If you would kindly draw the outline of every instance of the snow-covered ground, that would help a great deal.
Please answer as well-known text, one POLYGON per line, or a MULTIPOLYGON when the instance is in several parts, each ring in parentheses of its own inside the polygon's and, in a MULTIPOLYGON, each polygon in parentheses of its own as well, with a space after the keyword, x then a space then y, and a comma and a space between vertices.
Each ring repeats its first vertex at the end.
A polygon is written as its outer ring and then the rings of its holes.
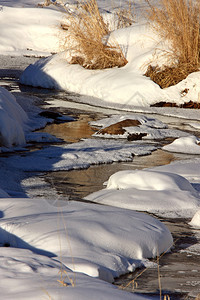
MULTIPOLYGON (((136 210, 152 212, 170 217, 184 217, 192 219, 190 224, 196 227, 200 226, 199 210, 200 202, 200 161, 198 157, 190 161, 175 163, 167 166, 141 171, 126 171, 114 174, 108 181, 106 189, 87 196, 88 200, 107 205, 57 201, 58 193, 49 187, 44 200, 33 196, 47 184, 37 177, 27 179, 25 172, 69 170, 89 167, 93 164, 108 163, 119 161, 131 161, 134 155, 147 155, 161 146, 153 140, 168 138, 179 138, 169 145, 162 147, 165 151, 199 154, 199 139, 185 132, 168 128, 165 123, 155 118, 143 116, 142 112, 149 109, 150 105, 164 100, 181 104, 190 100, 199 101, 200 88, 198 82, 200 73, 196 72, 175 86, 164 90, 143 75, 148 63, 153 60, 162 48, 168 47, 167 43, 162 43, 142 17, 129 28, 113 31, 112 34, 125 51, 128 63, 125 67, 103 70, 86 70, 77 65, 70 65, 67 61, 65 52, 50 55, 63 49, 63 33, 58 27, 64 15, 52 5, 46 8, 37 7, 38 0, 2 0, 0 4, 0 54, 21 56, 25 55, 38 56, 38 61, 26 69, 20 79, 21 83, 36 86, 68 90, 82 94, 81 100, 95 105, 139 111, 141 115, 114 116, 94 122, 93 125, 104 127, 125 119, 137 119, 141 124, 136 127, 125 127, 124 140, 115 140, 116 137, 96 134, 92 139, 86 139, 74 144, 50 146, 24 154, 14 154, 8 157, 0 156, 1 173, 0 178, 0 285, 2 299, 38 299, 43 298, 62 299, 151 299, 119 290, 110 284, 114 278, 122 274, 133 271, 138 267, 151 265, 148 259, 170 250, 173 240, 170 232, 159 220, 136 210), (143 141, 126 142, 127 134, 147 133, 143 141), (39 59, 40 55, 46 58, 39 59), (182 93, 187 89, 187 94, 182 93)), ((40 116, 41 109, 34 106, 34 98, 28 98, 17 93, 16 97, 0 86, 0 144, 2 152, 25 149, 29 142, 60 142, 49 134, 32 132, 52 121, 40 116)), ((163 114, 180 115, 192 120, 187 124, 199 129, 200 112, 165 108, 163 114)), ((119 6, 121 1, 107 1, 99 0, 100 8, 109 21, 113 14, 105 12, 115 6, 119 6)), ((144 3, 138 0, 136 4, 136 13, 141 14, 144 3)))
MULTIPOLYGON (((136 22, 130 27, 112 31, 110 39, 114 38, 119 45, 121 46, 128 61, 127 65, 121 68, 117 68, 104 70, 86 70, 78 65, 70 65, 67 60, 68 55, 67 52, 60 52, 63 48, 64 39, 66 32, 62 32, 59 27, 64 17, 63 13, 51 5, 46 8, 37 7, 37 1, 12 1, 5 0, 1 2, 1 16, 0 23, 1 27, 0 40, 0 53, 4 54, 50 56, 40 60, 27 68, 20 78, 22 83, 40 87, 64 89, 98 98, 103 102, 108 103, 112 107, 145 107, 161 101, 165 101, 175 103, 179 105, 191 100, 195 102, 199 101, 200 88, 198 84, 200 73, 198 72, 189 75, 186 79, 174 86, 164 89, 162 89, 148 78, 143 75, 149 63, 163 63, 164 59, 161 50, 169 47, 166 42, 161 41, 159 37, 141 15, 144 10, 144 4, 140 1, 135 1, 135 16, 136 22), (52 56, 49 54, 58 52, 58 54, 52 56)), ((120 5, 120 1, 110 1, 106 2, 100 0, 99 5, 105 16, 107 21, 113 22, 113 14, 105 11, 112 11, 112 7, 116 7, 120 5)), ((70 9, 70 4, 74 1, 68 1, 68 6, 70 9)))

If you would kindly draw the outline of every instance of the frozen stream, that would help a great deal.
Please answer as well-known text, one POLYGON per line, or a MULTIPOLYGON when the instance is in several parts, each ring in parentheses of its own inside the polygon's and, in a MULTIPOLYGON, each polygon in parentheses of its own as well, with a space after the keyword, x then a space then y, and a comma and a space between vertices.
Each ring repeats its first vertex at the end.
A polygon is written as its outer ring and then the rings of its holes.
MULTIPOLYGON (((161 280, 162 290, 162 295, 169 295, 170 299, 194 299, 200 292, 200 231, 191 229, 185 219, 165 219, 161 220, 168 226, 173 235, 175 243, 172 252, 163 256, 160 260, 159 277, 157 268, 152 268, 146 269, 142 275, 140 270, 122 277, 116 280, 115 284, 122 288, 129 290, 133 289, 133 284, 128 284, 134 280, 137 282, 134 291, 148 295, 156 295, 159 299, 159 293, 158 276, 161 280), (188 246, 192 246, 194 251, 187 251, 188 246)), ((17 81, 21 71, 36 58, 22 58, 0 57, 1 62, 0 79, 0 85, 16 93, 24 93, 27 97, 32 96, 36 96, 43 99, 45 108, 51 108, 55 99, 59 100, 61 105, 65 102, 65 105, 52 109, 67 115, 71 115, 78 120, 74 122, 49 125, 43 131, 49 132, 63 139, 67 143, 77 142, 82 138, 88 138, 94 133, 95 129, 88 125, 89 121, 98 119, 114 113, 121 113, 116 111, 88 106, 72 102, 73 97, 76 101, 79 96, 65 93, 25 87, 19 87, 17 81)), ((133 169, 139 169, 167 164, 174 160, 181 159, 186 159, 192 156, 168 153, 158 149, 149 156, 135 157, 131 163, 116 163, 107 165, 93 166, 85 170, 78 170, 67 172, 51 172, 37 175, 41 177, 60 194, 62 199, 82 201, 83 197, 92 192, 101 189, 104 182, 108 179, 110 175, 120 170, 133 169)), ((192 134, 200 136, 199 132, 193 131, 185 125, 185 120, 171 117, 158 116, 153 116, 158 118, 169 125, 169 127, 185 130, 190 130, 192 134)), ((168 141, 160 141, 161 145, 168 141)), ((42 189, 39 196, 43 196, 42 189)), ((29 174, 30 177, 34 174, 29 174)))

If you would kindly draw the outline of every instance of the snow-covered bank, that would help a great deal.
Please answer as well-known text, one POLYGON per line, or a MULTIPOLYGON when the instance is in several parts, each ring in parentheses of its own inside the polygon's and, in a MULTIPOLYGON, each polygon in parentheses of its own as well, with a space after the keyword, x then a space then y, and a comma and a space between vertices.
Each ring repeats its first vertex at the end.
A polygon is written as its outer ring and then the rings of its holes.
POLYGON ((70 202, 66 205, 61 207, 53 207, 44 200, 18 199, 1 199, 1 207, 2 217, 0 221, 1 225, 1 243, 7 243, 14 247, 27 248, 37 253, 52 257, 57 257, 61 256, 62 263, 78 272, 85 273, 94 277, 99 277, 107 281, 113 281, 113 278, 129 271, 133 271, 136 267, 141 265, 146 258, 155 257, 171 247, 172 243, 172 238, 168 229, 159 221, 147 215, 121 209, 103 206, 80 203, 70 202), (15 206, 17 200, 17 210, 15 206))
POLYGON ((187 78, 176 85, 165 89, 162 89, 148 78, 143 75, 145 71, 144 64, 147 68, 148 63, 154 59, 153 55, 156 50, 157 44, 153 38, 154 34, 153 31, 150 35, 150 29, 145 25, 139 25, 137 24, 122 30, 118 30, 115 37, 123 49, 127 49, 128 64, 121 68, 117 68, 101 70, 87 70, 78 65, 72 65, 67 62, 67 55, 65 52, 40 60, 26 69, 20 79, 21 83, 38 87, 50 88, 68 90, 78 93, 95 97, 101 99, 103 105, 104 101, 113 107, 119 104, 126 108, 126 106, 130 106, 143 107, 152 105, 158 102, 171 102, 180 105, 191 100, 195 102, 199 102, 199 97, 200 89, 198 84, 200 72, 190 74, 187 78), (186 94, 182 94, 184 90, 188 90, 186 94), (154 41, 154 46, 148 45, 154 41), (129 38, 127 41, 127 35, 129 38))
MULTIPOLYGON (((68 60, 69 56, 67 44, 65 44, 65 51, 41 60, 29 66, 21 76, 21 83, 41 87, 67 90, 84 95, 88 95, 100 100, 102 106, 109 103, 111 107, 116 107, 120 105, 124 108, 133 107, 147 107, 158 102, 171 102, 179 105, 190 101, 199 102, 200 89, 198 83, 200 76, 200 72, 191 73, 187 78, 176 85, 165 89, 162 89, 148 78, 143 75, 149 63, 158 64, 165 63, 166 59, 164 58, 162 50, 170 52, 168 43, 162 41, 158 35, 154 32, 149 24, 143 18, 136 18, 136 22, 131 27, 113 30, 109 38, 114 40, 121 46, 128 61, 127 65, 121 68, 117 68, 101 70, 87 70, 78 65, 69 65, 68 60)), ((42 8, 36 7, 36 1, 21 1, 16 4, 8 0, 4 0, 2 3, 0 26, 1 24, 0 41, 0 54, 29 55, 46 56, 63 50, 63 45, 66 41, 65 36, 68 32, 63 32, 58 28, 63 19, 63 14, 52 5, 46 8, 42 8)), ((99 0, 99 5, 104 17, 108 22, 112 22, 113 18, 112 10, 113 6, 111 1, 105 5, 104 1, 99 0), (109 12, 104 8, 109 6, 109 12)), ((141 1, 136 1, 136 14, 140 16, 144 7, 141 1)), ((115 8, 120 5, 120 1, 115 1, 115 8)), ((73 8, 73 1, 69 1, 68 5, 69 11, 71 3, 73 8)))

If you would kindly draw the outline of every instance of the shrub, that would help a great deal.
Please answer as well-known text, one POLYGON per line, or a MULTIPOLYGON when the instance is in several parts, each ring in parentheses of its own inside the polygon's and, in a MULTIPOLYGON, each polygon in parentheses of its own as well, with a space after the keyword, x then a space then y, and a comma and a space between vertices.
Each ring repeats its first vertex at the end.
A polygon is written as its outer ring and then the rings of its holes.
POLYGON ((116 67, 121 67, 127 64, 127 61, 120 47, 117 42, 112 40, 112 45, 108 40, 109 33, 108 26, 104 21, 100 13, 96 0, 86 0, 79 3, 75 9, 71 12, 67 9, 65 9, 65 16, 67 20, 67 23, 62 24, 62 28, 67 31, 66 34, 66 40, 65 45, 71 52, 71 59, 70 63, 75 64, 77 63, 88 69, 102 69, 116 67))
MULTIPOLYGON (((151 69, 151 74, 154 81, 156 81, 159 76, 158 82, 160 82, 160 77, 165 77, 167 72, 167 86, 164 79, 164 85, 157 83, 162 87, 164 87, 172 85, 187 77, 188 74, 198 70, 200 65, 200 2, 192 0, 158 0, 156 6, 150 2, 152 0, 146 0, 149 6, 148 17, 151 20, 154 27, 162 38, 168 39, 171 45, 173 64, 160 69, 157 67, 151 69), (178 78, 178 74, 180 74, 180 78, 178 78), (171 75, 171 81, 170 78, 170 73, 171 75)), ((147 76, 149 71, 148 69, 147 76)))

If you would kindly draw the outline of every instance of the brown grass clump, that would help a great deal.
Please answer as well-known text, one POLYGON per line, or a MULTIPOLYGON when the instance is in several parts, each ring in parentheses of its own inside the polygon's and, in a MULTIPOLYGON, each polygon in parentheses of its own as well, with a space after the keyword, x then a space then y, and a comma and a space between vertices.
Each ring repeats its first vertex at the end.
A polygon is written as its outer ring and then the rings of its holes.
POLYGON ((151 74, 153 80, 155 79, 161 87, 166 87, 175 84, 188 76, 190 73, 198 70, 200 65, 200 1, 188 0, 158 0, 155 7, 152 3, 151 5, 151 0, 145 0, 149 5, 148 17, 153 23, 154 28, 156 29, 161 37, 170 40, 172 50, 173 66, 162 68, 162 70, 157 67, 150 67, 146 74, 151 74))
POLYGON ((127 64, 127 61, 119 45, 115 42, 109 43, 108 38, 109 33, 108 26, 104 21, 100 13, 96 0, 86 0, 80 2, 75 10, 71 14, 66 8, 66 16, 69 25, 62 25, 63 29, 67 31, 66 43, 65 44, 71 52, 71 64, 78 64, 82 65, 85 69, 102 69, 116 67, 121 67, 127 64))
POLYGON ((187 102, 186 102, 182 104, 178 105, 176 103, 168 102, 159 102, 150 106, 154 107, 177 107, 181 108, 194 109, 200 109, 200 103, 191 101, 187 102))
POLYGON ((187 63, 181 63, 183 64, 178 64, 170 67, 165 65, 162 69, 158 66, 153 67, 152 65, 149 65, 147 70, 145 74, 145 76, 149 77, 162 88, 166 88, 170 86, 174 85, 178 83, 187 77, 190 73, 195 72, 199 70, 198 66, 187 63))

